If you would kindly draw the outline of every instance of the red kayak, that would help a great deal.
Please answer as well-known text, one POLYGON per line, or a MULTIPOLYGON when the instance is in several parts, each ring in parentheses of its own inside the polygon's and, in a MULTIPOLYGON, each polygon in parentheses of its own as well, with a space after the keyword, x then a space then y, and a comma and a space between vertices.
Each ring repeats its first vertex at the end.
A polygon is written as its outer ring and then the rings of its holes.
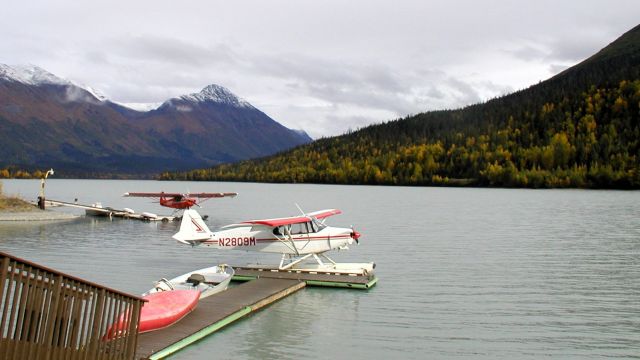
MULTIPOLYGON (((200 291, 190 290, 179 290, 165 291, 149 294, 142 297, 147 300, 141 310, 139 325, 139 333, 147 332, 164 328, 169 326, 181 319, 193 310, 197 305, 200 295, 200 291)), ((118 336, 122 332, 115 329, 126 329, 125 320, 128 313, 121 315, 118 322, 109 328, 106 335, 107 339, 112 339, 118 336)))
POLYGON ((150 294, 142 297, 148 301, 144 305, 141 311, 139 326, 139 333, 161 329, 171 325, 181 319, 195 308, 198 302, 201 292, 192 290, 175 290, 171 291, 166 291, 150 294))

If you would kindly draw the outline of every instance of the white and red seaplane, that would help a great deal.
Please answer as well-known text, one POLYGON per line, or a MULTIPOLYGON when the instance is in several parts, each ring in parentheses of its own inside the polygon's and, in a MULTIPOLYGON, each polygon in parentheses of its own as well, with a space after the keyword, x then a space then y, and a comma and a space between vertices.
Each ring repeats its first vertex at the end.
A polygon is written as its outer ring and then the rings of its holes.
MULTIPOLYGON (((332 227, 325 224, 326 218, 330 216, 340 214, 341 210, 333 209, 323 210, 292 217, 245 221, 225 226, 211 232, 196 210, 190 209, 184 211, 179 231, 172 237, 182 243, 194 246, 200 245, 222 249, 230 249, 283 254, 278 269, 283 270, 290 269, 304 261, 311 258, 315 259, 317 264, 311 265, 314 269, 350 271, 354 269, 363 273, 371 272, 375 266, 373 263, 343 264, 338 264, 328 257, 325 253, 331 250, 345 250, 354 242, 359 243, 360 233, 352 228, 344 228, 332 227)), ((311 268, 306 264, 305 269, 311 268)))

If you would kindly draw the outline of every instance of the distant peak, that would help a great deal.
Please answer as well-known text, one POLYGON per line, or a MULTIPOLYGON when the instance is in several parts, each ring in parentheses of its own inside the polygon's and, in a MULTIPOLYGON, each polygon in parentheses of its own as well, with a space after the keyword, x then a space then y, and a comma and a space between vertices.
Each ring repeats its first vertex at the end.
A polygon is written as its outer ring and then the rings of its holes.
POLYGON ((202 89, 199 93, 195 93, 187 95, 181 96, 180 99, 192 102, 213 102, 225 104, 237 107, 254 107, 245 100, 238 97, 226 88, 215 84, 211 84, 202 89))
POLYGON ((89 86, 79 86, 82 88, 87 91, 91 94, 97 99, 102 102, 107 101, 108 99, 104 93, 103 93, 99 90, 89 86))
POLYGON ((51 84, 58 85, 72 85, 69 81, 61 78, 37 66, 29 64, 30 65, 17 65, 11 66, 4 64, 0 64, 0 78, 3 78, 7 80, 19 82, 31 85, 51 84))
POLYGON ((66 94, 67 100, 75 102, 82 101, 95 102, 97 99, 99 103, 107 101, 107 97, 101 92, 94 88, 76 83, 59 77, 35 65, 12 65, 0 64, 0 80, 4 79, 9 81, 22 83, 28 85, 36 86, 45 85, 59 85, 66 86, 66 94))

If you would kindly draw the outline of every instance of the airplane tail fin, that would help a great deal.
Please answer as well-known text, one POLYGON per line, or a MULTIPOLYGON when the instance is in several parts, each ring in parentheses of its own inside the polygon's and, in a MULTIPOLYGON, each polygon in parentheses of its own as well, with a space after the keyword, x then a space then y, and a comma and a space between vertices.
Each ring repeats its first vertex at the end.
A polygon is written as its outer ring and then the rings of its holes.
POLYGON ((179 231, 175 234, 172 237, 179 242, 191 245, 197 245, 206 240, 210 239, 212 234, 208 227, 206 225, 197 211, 192 209, 186 209, 183 214, 183 215, 179 231))

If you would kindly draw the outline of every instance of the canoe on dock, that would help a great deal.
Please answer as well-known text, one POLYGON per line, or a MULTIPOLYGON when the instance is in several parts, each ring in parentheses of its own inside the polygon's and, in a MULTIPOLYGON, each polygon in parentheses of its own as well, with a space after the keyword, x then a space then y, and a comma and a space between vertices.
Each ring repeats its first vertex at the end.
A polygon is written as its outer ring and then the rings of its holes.
POLYGON ((202 299, 220 292, 226 290, 234 274, 234 269, 226 265, 220 265, 197 270, 190 272, 169 280, 163 278, 156 282, 153 288, 143 294, 143 296, 154 293, 165 291, 169 291, 177 289, 197 291, 200 293, 200 299, 202 299))

